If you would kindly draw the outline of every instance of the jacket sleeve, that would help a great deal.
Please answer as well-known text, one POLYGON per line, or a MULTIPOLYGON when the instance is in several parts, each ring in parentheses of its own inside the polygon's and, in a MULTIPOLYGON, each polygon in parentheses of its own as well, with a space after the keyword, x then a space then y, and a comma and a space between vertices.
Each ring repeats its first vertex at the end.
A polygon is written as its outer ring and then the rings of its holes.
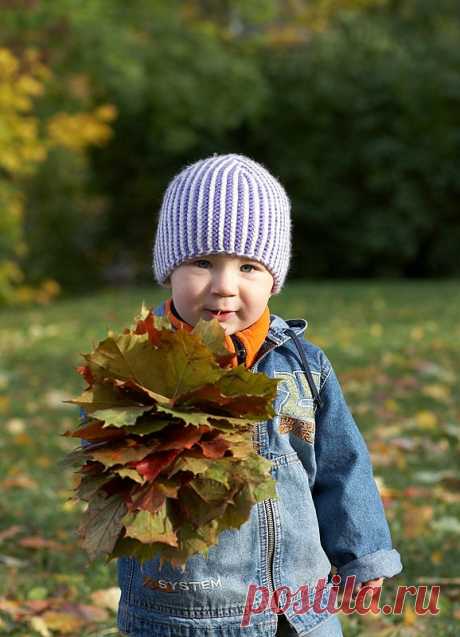
POLYGON ((348 576, 355 575, 357 583, 381 577, 392 577, 402 570, 400 555, 392 546, 391 537, 382 502, 374 479, 370 457, 365 441, 356 424, 345 400, 340 384, 328 359, 320 393, 322 404, 316 415, 315 451, 317 470, 312 489, 312 494, 316 509, 323 548, 343 581, 348 576))

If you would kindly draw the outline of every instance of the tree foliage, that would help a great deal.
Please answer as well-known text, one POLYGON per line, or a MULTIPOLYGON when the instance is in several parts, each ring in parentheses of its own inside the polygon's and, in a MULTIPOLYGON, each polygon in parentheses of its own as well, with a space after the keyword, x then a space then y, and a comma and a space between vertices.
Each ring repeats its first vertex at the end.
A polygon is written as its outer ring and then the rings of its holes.
POLYGON ((292 200, 296 232, 292 276, 431 276, 458 273, 455 245, 460 233, 456 209, 458 191, 454 167, 458 151, 460 62, 457 43, 460 31, 460 10, 453 0, 433 4, 427 0, 355 0, 215 2, 211 0, 160 1, 153 3, 96 0, 84 6, 74 0, 10 3, 2 14, 0 37, 19 58, 30 46, 40 52, 39 60, 52 74, 33 109, 42 136, 54 139, 55 144, 35 166, 34 176, 15 184, 24 210, 19 227, 28 250, 20 249, 13 260, 35 284, 50 277, 67 289, 86 287, 89 271, 93 284, 108 282, 151 281, 150 257, 157 213, 166 184, 181 166, 215 152, 245 152, 269 167, 284 183, 292 200), (95 119, 107 117, 102 127, 113 121, 113 136, 94 137, 95 119))
POLYGON ((0 303, 33 299, 45 303, 59 292, 59 285, 55 280, 45 277, 35 289, 25 282, 24 273, 18 263, 28 252, 28 245, 25 235, 25 215, 27 184, 54 149, 67 149, 70 154, 79 154, 82 158, 88 146, 105 144, 112 134, 109 124, 117 114, 111 105, 103 105, 91 112, 78 112, 74 113, 58 112, 42 119, 36 111, 36 99, 43 96, 53 77, 52 73, 41 61, 39 51, 27 48, 20 59, 7 48, 0 48, 0 254, 0 303))

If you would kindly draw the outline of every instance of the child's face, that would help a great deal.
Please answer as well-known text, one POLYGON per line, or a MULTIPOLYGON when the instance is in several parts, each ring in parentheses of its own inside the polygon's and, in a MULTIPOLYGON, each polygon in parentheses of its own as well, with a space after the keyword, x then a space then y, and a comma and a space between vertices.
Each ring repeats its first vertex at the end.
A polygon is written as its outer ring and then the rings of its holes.
POLYGON ((212 254, 197 257, 183 263, 173 271, 167 284, 172 290, 172 297, 174 305, 183 320, 194 326, 200 318, 210 320, 215 316, 208 310, 231 310, 230 314, 223 317, 220 323, 227 336, 243 330, 258 320, 263 313, 270 297, 274 281, 272 276, 263 264, 249 258, 230 255, 212 254))

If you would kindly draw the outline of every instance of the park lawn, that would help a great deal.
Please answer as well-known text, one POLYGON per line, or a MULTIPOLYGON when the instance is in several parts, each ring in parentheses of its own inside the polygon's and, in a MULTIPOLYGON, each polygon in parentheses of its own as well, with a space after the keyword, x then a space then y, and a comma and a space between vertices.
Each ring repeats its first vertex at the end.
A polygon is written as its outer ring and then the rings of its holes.
MULTIPOLYGON (((396 548, 401 552, 405 572, 384 584, 383 602, 393 603, 397 585, 433 584, 441 577, 440 613, 436 617, 416 615, 410 595, 401 616, 343 617, 346 637, 362 635, 440 636, 455 635, 460 613, 460 580, 455 566, 460 563, 459 531, 460 483, 458 476, 459 421, 460 409, 457 381, 460 369, 460 287, 457 282, 330 282, 292 283, 270 301, 270 311, 286 318, 306 318, 309 323, 305 337, 324 349, 334 365, 351 408, 369 446, 396 548)), ((76 530, 82 510, 72 499, 72 474, 57 463, 76 443, 60 434, 78 424, 78 407, 61 402, 78 395, 85 385, 74 369, 83 362, 79 354, 89 351, 112 330, 118 331, 131 324, 143 301, 150 307, 167 298, 167 291, 154 286, 147 288, 117 289, 59 301, 50 305, 0 311, 0 484, 3 496, 0 501, 0 633, 14 637, 40 635, 74 635, 80 637, 117 635, 114 608, 116 600, 116 562, 90 562, 76 543, 76 530), (36 618, 21 621, 20 611, 26 611, 36 618), (111 602, 100 601, 102 591, 109 591, 111 602), (43 610, 51 598, 55 606, 43 610)))

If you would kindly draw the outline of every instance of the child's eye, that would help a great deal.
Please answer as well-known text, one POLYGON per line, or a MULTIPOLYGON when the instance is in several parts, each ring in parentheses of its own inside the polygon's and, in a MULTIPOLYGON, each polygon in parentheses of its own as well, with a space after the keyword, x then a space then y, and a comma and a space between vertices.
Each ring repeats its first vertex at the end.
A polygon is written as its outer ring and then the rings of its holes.
POLYGON ((194 262, 194 264, 198 266, 198 267, 202 267, 198 264, 210 264, 210 262, 211 261, 202 259, 194 262))
MULTIPOLYGON (((254 265, 250 264, 244 264, 240 267, 248 267, 254 269, 252 270, 256 270, 256 267, 254 265)), ((246 271, 249 272, 251 271, 246 271)))

